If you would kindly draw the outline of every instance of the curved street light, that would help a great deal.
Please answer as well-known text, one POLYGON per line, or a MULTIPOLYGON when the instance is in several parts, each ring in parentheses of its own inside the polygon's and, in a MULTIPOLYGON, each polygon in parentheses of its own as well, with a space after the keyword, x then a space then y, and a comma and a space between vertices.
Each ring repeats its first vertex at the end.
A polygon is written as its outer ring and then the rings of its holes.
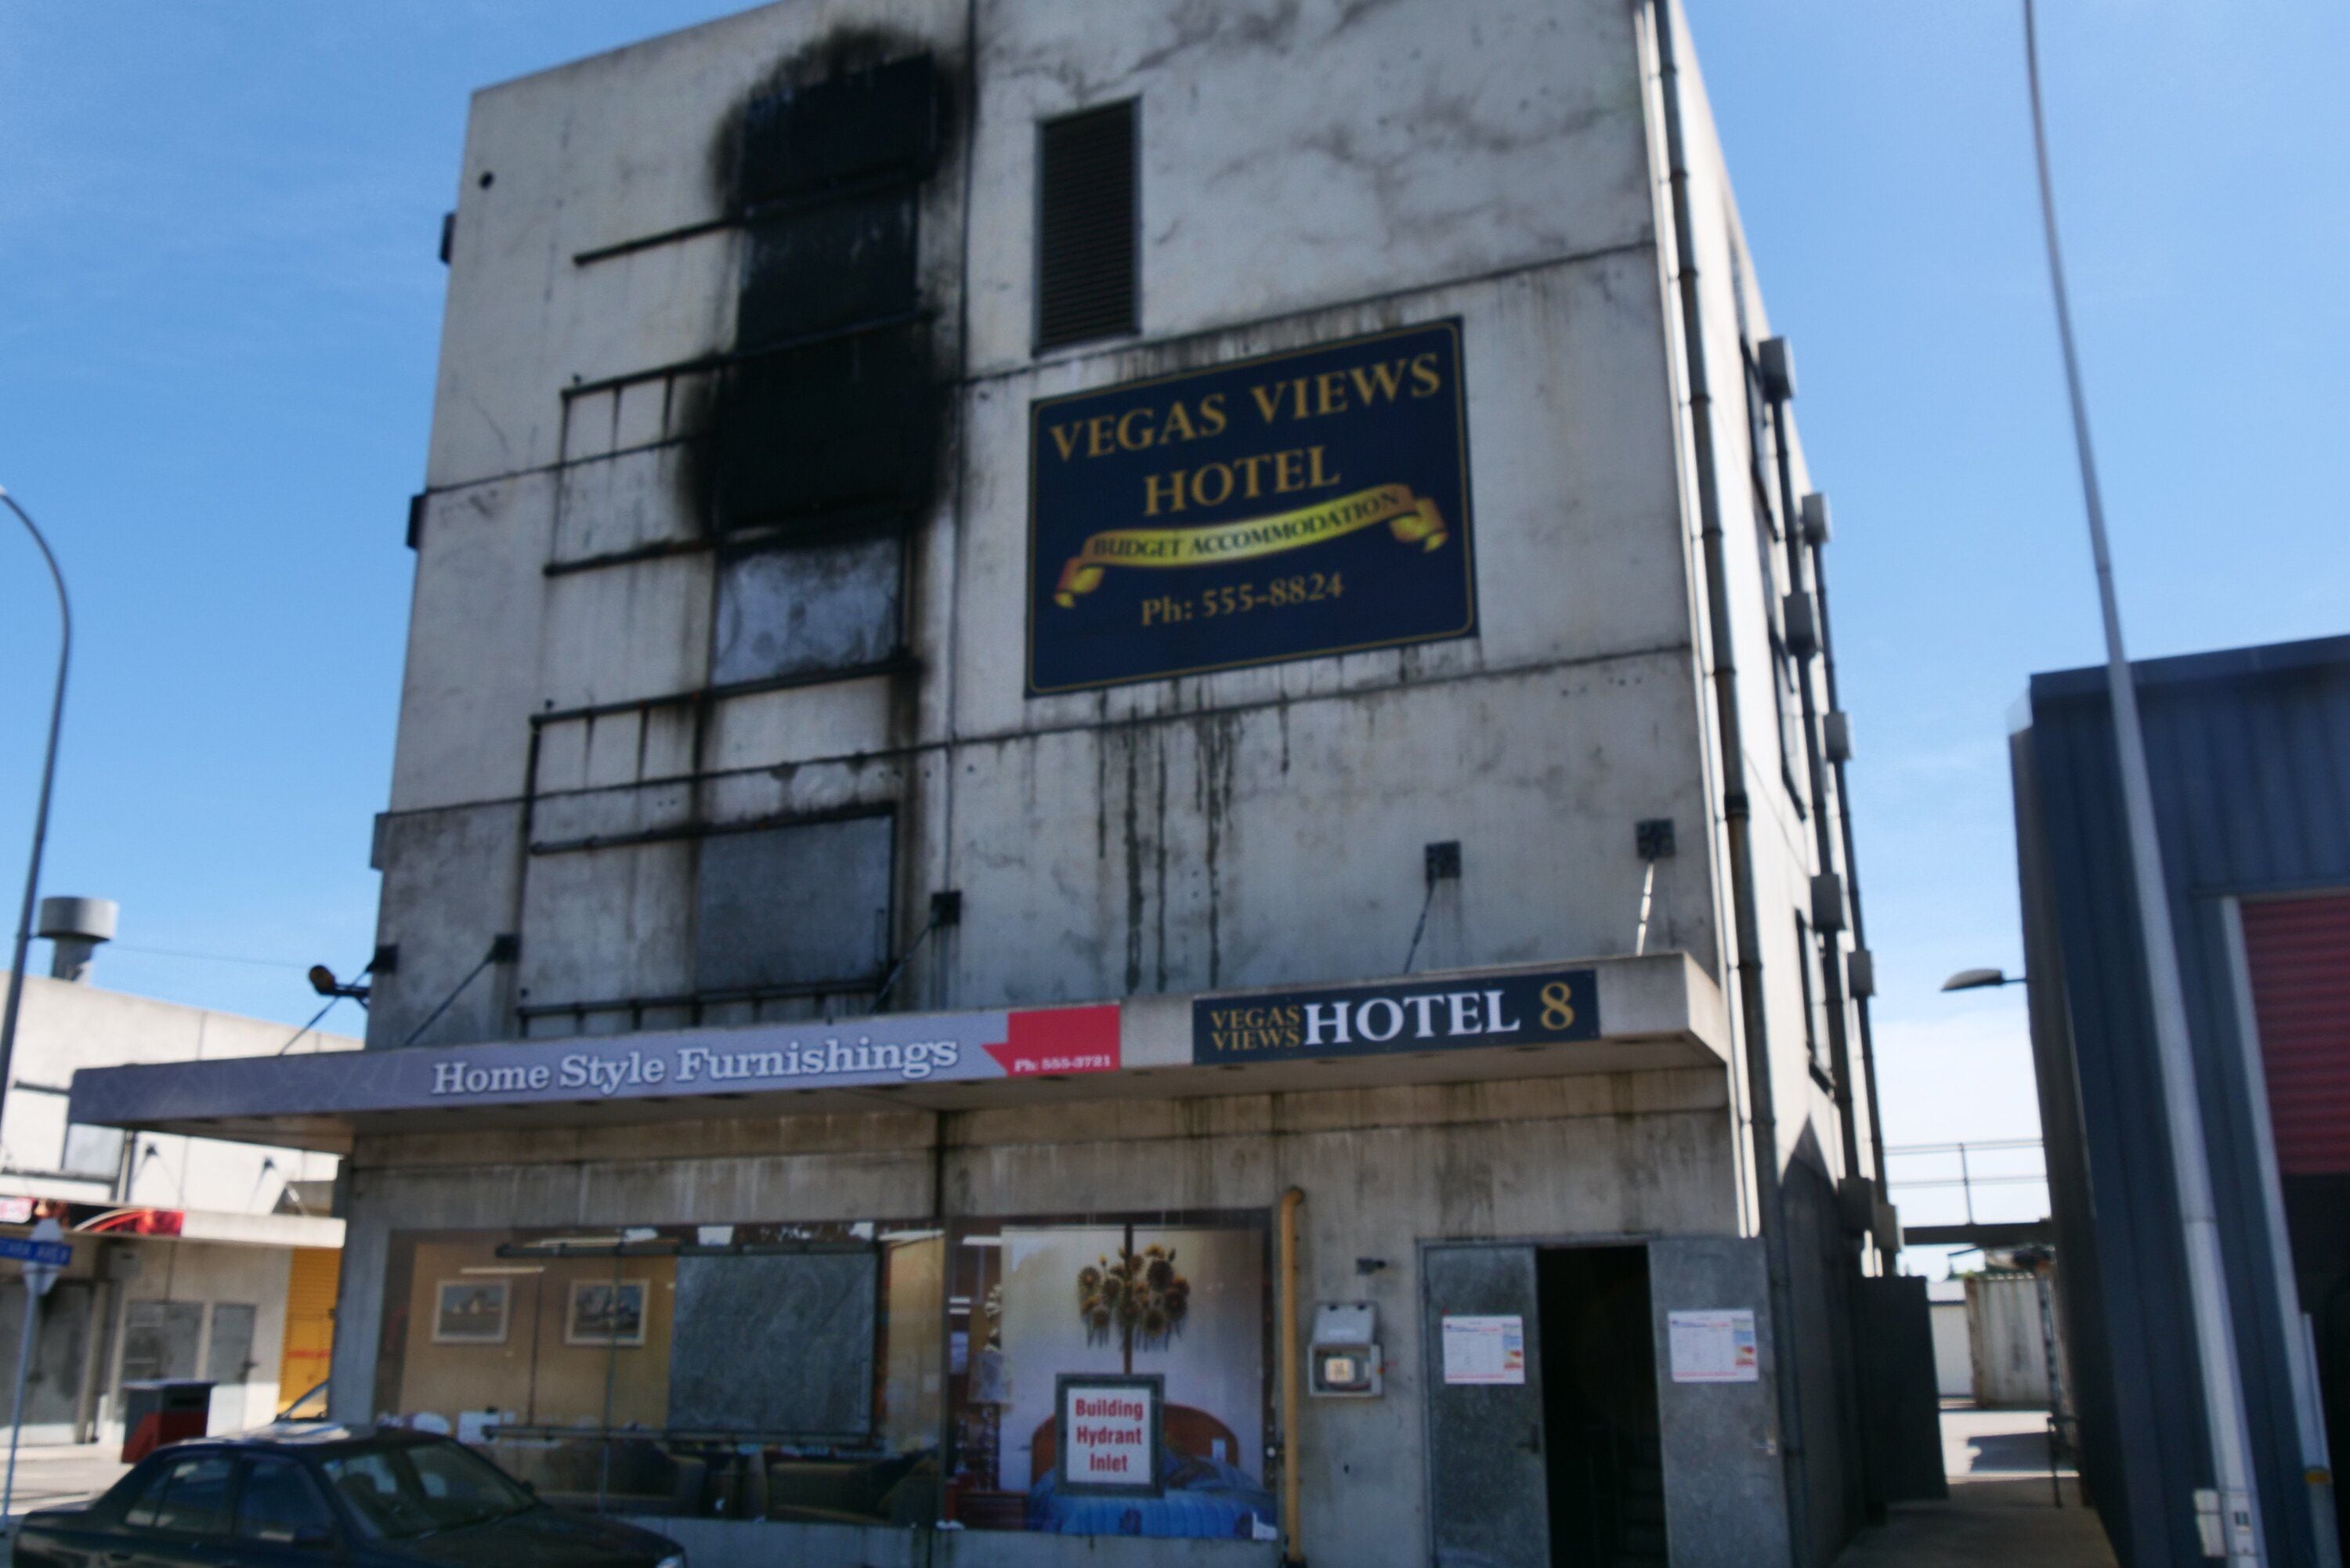
POLYGON ((13 511, 31 535, 47 566, 57 596, 60 617, 60 648, 46 753, 20 915, 15 937, 4 1015, 0 1015, 0 1111, 4 1111, 9 1087, 26 966, 48 818, 71 648, 71 621, 68 597, 57 563, 46 539, 34 522, 5 487, 0 487, 0 502, 13 511))
POLYGON ((2009 976, 1997 968, 1979 968, 1961 971, 1950 977, 1939 989, 1946 992, 2025 983, 2028 977, 2022 974, 2009 976))

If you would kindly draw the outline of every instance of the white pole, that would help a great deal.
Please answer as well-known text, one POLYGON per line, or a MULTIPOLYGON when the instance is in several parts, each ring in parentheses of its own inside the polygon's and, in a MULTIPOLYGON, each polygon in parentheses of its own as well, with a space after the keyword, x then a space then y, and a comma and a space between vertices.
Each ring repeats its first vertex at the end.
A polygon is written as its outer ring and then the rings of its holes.
POLYGON ((2125 650, 2101 502, 2062 267, 2040 90, 2033 0, 2023 0, 2027 66, 2040 195, 2051 275, 2107 651, 2107 677, 2130 853, 2183 1238, 2192 1314, 2226 1560, 2230 1564, 2259 1564, 2262 1555, 2241 1379, 2225 1290, 2225 1274, 2186 1012, 2134 682, 2125 650))
POLYGON ((9 1448, 5 1485, 0 1485, 0 1528, 5 1528, 13 1539, 14 1523, 11 1515, 14 1477, 21 1430, 24 1399, 40 1299, 29 1270, 26 1278, 26 1301, 13 1398, 9 1448))
POLYGON ((1656 862, 1652 859, 1647 862, 1636 931, 1635 956, 1643 956, 1650 917, 1656 862))

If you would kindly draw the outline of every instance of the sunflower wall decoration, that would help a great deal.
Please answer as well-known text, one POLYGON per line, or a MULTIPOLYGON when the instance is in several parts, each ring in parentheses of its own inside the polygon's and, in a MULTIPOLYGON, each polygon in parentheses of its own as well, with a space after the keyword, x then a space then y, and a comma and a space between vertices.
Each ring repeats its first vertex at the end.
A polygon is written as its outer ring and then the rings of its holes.
POLYGON ((1107 1345, 1115 1332, 1128 1349, 1163 1349, 1180 1331, 1188 1314, 1190 1282, 1175 1271, 1175 1251, 1152 1242, 1139 1254, 1121 1246, 1116 1262, 1106 1255, 1077 1272, 1078 1309, 1091 1345, 1107 1345))

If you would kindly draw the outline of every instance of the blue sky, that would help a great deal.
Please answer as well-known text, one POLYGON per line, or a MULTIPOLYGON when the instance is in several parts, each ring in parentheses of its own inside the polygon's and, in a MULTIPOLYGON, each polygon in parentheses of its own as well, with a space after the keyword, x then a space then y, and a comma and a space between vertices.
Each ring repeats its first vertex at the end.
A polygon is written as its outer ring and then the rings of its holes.
MULTIPOLYGON (((0 476, 47 527, 78 595, 79 648, 45 888, 120 898, 122 938, 99 958, 102 984, 296 1022, 313 1009, 302 966, 357 967, 373 942, 369 820, 385 801, 410 580, 403 516, 421 478, 444 275, 433 255, 473 88, 737 8, 681 0, 382 0, 367 6, 126 0, 104 11, 0 0, 0 476)), ((1795 342, 1806 449, 1839 525, 1830 566, 1846 701, 1858 725, 1853 790, 1872 939, 1880 957, 1879 1041, 1889 1130, 1897 1142, 2035 1131, 2018 991, 1945 999, 1934 988, 1956 968, 2019 962, 2003 732, 2029 672, 2097 659, 2095 607, 2035 218, 2017 8, 2000 3, 1888 6, 1880 0, 1687 0, 1774 326, 1795 342)), ((2350 536, 2334 479, 2350 317, 2338 279, 2349 234, 2350 10, 2272 0, 2050 0, 2042 18, 2059 193, 2132 649, 2147 655, 2350 631, 2350 536)), ((0 560, 0 888, 13 919, 55 639, 46 586, 28 546, 9 534, 0 560)))

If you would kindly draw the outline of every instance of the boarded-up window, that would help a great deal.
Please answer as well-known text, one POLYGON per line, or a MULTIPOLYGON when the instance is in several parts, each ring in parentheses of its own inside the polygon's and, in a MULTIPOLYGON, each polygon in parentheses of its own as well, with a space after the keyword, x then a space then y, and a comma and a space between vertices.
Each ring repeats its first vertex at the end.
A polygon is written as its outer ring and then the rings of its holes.
POLYGON ((894 534, 822 545, 770 549, 722 558, 718 573, 717 610, 713 624, 712 680, 722 686, 875 664, 888 659, 899 649, 901 540, 894 534))
POLYGON ((1039 130, 1037 314, 1036 340, 1039 348, 1135 332, 1138 327, 1138 255, 1137 101, 1130 100, 1045 121, 1039 130))
POLYGON ((700 843, 695 937, 697 988, 704 993, 795 989, 858 990, 875 986, 888 959, 894 818, 887 814, 712 835, 700 843))
POLYGON ((681 1257, 677 1264, 668 1417, 671 1428, 746 1432, 800 1438, 863 1438, 872 1427, 879 1266, 876 1251, 681 1257))

